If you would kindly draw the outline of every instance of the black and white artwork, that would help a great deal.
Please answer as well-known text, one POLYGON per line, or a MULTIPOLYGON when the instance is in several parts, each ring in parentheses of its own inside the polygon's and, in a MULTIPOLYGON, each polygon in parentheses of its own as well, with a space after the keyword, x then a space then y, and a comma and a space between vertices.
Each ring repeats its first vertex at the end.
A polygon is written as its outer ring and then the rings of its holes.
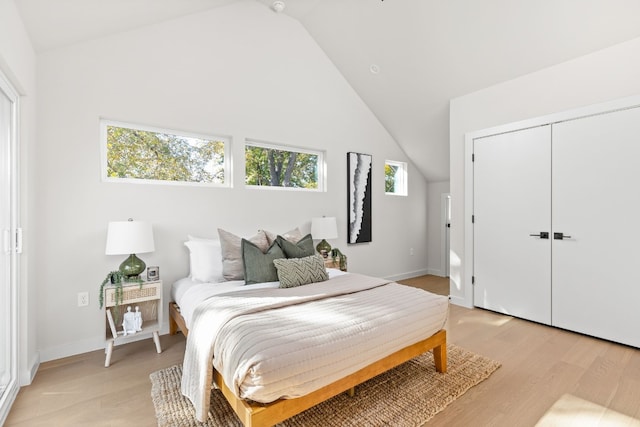
POLYGON ((348 152, 347 157, 348 185, 347 194, 348 192, 348 239, 347 244, 371 242, 372 238, 371 205, 371 188, 372 156, 367 154, 348 152))

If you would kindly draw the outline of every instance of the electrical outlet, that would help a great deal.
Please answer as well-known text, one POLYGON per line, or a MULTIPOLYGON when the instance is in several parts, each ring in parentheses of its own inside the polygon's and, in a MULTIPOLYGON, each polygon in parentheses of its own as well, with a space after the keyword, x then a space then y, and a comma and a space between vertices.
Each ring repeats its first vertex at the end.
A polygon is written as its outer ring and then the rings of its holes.
POLYGON ((410 256, 413 256, 414 254, 414 248, 410 248, 409 253, 410 256))
POLYGON ((89 304, 89 293, 87 292, 81 292, 77 294, 77 303, 78 307, 88 306, 89 304))

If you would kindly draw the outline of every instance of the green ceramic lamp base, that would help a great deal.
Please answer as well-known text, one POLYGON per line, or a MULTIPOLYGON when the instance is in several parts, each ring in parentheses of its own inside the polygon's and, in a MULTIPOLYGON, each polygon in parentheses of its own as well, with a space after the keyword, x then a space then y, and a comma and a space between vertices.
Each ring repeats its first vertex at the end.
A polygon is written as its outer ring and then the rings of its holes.
POLYGON ((323 257, 327 258, 329 253, 331 250, 331 245, 324 239, 323 239, 317 244, 316 249, 323 257))
POLYGON ((119 270, 128 278, 136 278, 146 269, 146 264, 134 254, 132 254, 119 266, 119 270))

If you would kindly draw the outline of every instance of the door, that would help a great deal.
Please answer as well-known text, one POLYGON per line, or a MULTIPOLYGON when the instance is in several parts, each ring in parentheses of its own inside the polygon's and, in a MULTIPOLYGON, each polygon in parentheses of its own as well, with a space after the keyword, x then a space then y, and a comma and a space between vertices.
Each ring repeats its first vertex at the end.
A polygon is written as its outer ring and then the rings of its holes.
POLYGON ((547 324, 551 323, 551 240, 543 234, 551 232, 551 126, 542 126, 478 139, 474 141, 474 299, 475 306, 547 324))
POLYGON ((0 253, 0 425, 4 422, 10 406, 18 392, 17 369, 18 354, 17 343, 17 316, 16 255, 16 229, 15 225, 16 217, 16 151, 17 95, 0 71, 0 227, 2 246, 0 253))
POLYGON ((553 125, 553 231, 565 233, 563 240, 553 240, 553 325, 634 346, 640 347, 640 237, 640 107, 565 122, 553 125))

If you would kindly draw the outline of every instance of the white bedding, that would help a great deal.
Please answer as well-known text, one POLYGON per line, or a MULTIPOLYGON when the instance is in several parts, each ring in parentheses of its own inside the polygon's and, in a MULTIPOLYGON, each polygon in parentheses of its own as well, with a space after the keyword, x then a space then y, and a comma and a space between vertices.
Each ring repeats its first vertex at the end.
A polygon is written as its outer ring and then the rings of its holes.
POLYGON ((344 274, 324 282, 287 289, 279 289, 267 285, 249 290, 244 285, 241 292, 229 293, 204 300, 191 315, 191 325, 183 367, 182 393, 193 402, 198 420, 207 419, 212 374, 211 359, 227 385, 238 397, 266 403, 282 398, 295 398, 309 393, 348 375, 405 347, 427 338, 445 327, 448 313, 448 298, 388 281, 355 274, 344 274))
MULTIPOLYGON (((186 326, 190 329, 192 314, 199 303, 213 296, 234 291, 241 290, 268 288, 278 288, 280 282, 268 282, 250 285, 245 285, 244 280, 215 282, 216 283, 198 281, 190 278, 184 278, 177 281, 172 285, 171 292, 172 300, 176 302, 180 308, 181 314, 185 320, 186 326)), ((328 268, 329 278, 337 277, 346 273, 336 269, 328 268)))

